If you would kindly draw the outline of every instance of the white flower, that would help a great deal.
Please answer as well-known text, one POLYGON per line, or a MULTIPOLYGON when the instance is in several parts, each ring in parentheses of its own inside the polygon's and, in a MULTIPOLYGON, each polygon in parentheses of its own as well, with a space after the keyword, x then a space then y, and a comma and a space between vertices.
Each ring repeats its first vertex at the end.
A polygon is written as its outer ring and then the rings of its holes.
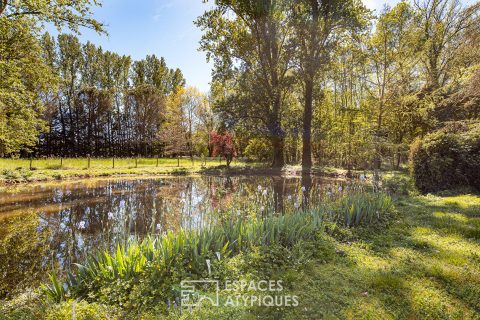
POLYGON ((156 229, 158 232, 161 228, 161 224, 159 223, 157 224, 156 225, 156 229))
POLYGON ((297 202, 296 203, 295 201, 294 206, 297 210, 300 206, 301 205, 297 202))
POLYGON ((79 224, 78 228, 81 230, 85 229, 85 223, 86 225, 85 221, 80 221, 79 224))
POLYGON ((262 213, 265 209, 265 208, 263 205, 261 208, 260 206, 260 210, 262 213))
POLYGON ((327 195, 330 197, 331 196, 331 192, 329 191, 328 190, 327 195))
POLYGON ((125 200, 121 200, 119 206, 121 209, 124 208, 125 208, 125 200))
POLYGON ((66 227, 64 223, 63 222, 60 224, 60 228, 63 229, 66 227))
POLYGON ((108 212, 108 220, 112 220, 114 218, 114 214, 112 212, 108 212))
POLYGON ((290 196, 289 194, 287 198, 289 199, 287 200, 289 200, 293 199, 292 198, 291 194, 290 196))
POLYGON ((360 180, 363 181, 367 180, 366 179, 366 176, 363 174, 360 175, 360 180))
POLYGON ((220 252, 215 252, 216 255, 218 260, 220 260, 221 256, 220 257, 220 252))
POLYGON ((304 186, 301 187, 302 192, 306 192, 306 187, 304 186))
POLYGON ((267 196, 268 191, 266 190, 268 189, 264 189, 262 193, 264 195, 262 196, 267 196))
POLYGON ((259 184, 257 188, 258 192, 261 192, 262 190, 261 184, 260 186, 259 184))
POLYGON ((343 189, 342 186, 339 186, 338 189, 339 192, 342 192, 343 189))
POLYGON ((208 270, 208 273, 210 276, 211 272, 211 263, 210 259, 206 259, 206 262, 208 270))

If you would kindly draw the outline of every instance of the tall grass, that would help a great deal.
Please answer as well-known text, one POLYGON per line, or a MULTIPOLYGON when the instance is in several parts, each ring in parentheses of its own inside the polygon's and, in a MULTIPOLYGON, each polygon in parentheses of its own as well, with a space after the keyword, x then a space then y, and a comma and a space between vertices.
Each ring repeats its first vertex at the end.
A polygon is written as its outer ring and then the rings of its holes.
POLYGON ((393 205, 391 197, 381 193, 354 193, 354 194, 341 198, 338 202, 338 209, 333 211, 336 215, 335 219, 338 221, 343 221, 346 226, 351 227, 357 226, 365 222, 370 224, 374 221, 382 219, 384 214, 388 212, 393 205))

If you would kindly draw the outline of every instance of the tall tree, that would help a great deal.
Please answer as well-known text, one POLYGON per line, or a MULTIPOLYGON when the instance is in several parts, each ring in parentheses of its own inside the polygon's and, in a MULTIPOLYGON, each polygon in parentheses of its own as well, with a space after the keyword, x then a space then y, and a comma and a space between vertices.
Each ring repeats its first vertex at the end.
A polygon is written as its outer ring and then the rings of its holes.
POLYGON ((231 101, 236 100, 235 104, 223 105, 233 110, 225 112, 232 118, 233 122, 250 118, 259 120, 270 139, 273 147, 272 167, 281 167, 285 164, 284 153, 285 133, 281 124, 285 94, 291 83, 291 76, 290 72, 293 49, 289 44, 288 39, 291 35, 291 27, 287 24, 286 7, 286 1, 278 0, 253 1, 245 0, 239 1, 227 0, 218 0, 215 8, 207 12, 195 22, 204 32, 201 42, 201 49, 207 52, 207 58, 213 58, 214 62, 213 80, 235 87, 231 101))
POLYGON ((302 158, 302 167, 307 170, 311 168, 312 164, 311 139, 314 98, 314 84, 326 70, 332 53, 346 31, 355 31, 363 25, 362 20, 367 11, 361 2, 353 0, 346 1, 338 0, 302 0, 293 2, 291 9, 291 19, 295 32, 294 44, 296 48, 296 59, 298 63, 298 69, 303 86, 303 95, 304 105, 302 141, 303 145, 302 158))
POLYGON ((412 53, 410 49, 411 34, 415 30, 411 28, 412 13, 408 4, 402 1, 392 9, 386 8, 379 18, 375 31, 368 43, 368 52, 370 72, 370 84, 372 104, 375 108, 373 113, 375 121, 373 129, 375 144, 373 158, 374 179, 377 183, 379 179, 379 172, 381 164, 381 152, 382 146, 385 142, 387 135, 384 125, 386 114, 391 112, 402 73, 406 69, 402 68, 403 64, 412 53))
POLYGON ((49 67, 43 59, 40 43, 32 30, 38 32, 35 21, 25 18, 11 20, 1 16, 0 21, 0 156, 17 152, 23 149, 30 150, 36 144, 39 133, 46 129, 45 124, 42 118, 45 105, 42 98, 52 87, 56 80, 49 67))
POLYGON ((425 90, 429 93, 445 85, 451 76, 452 65, 455 60, 458 48, 463 44, 462 33, 466 30, 478 25, 478 20, 476 17, 480 9, 480 2, 464 9, 459 0, 415 0, 415 5, 420 16, 420 21, 419 25, 421 29, 420 38, 420 47, 422 55, 422 61, 426 78, 425 85, 425 90))

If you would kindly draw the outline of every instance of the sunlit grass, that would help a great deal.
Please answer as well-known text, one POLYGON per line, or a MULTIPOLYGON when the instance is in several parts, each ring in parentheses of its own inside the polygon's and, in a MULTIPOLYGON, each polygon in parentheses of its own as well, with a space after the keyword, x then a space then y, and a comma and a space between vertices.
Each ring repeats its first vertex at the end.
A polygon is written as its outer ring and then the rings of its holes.
MULTIPOLYGON (((465 233, 466 225, 471 225, 472 230, 479 232, 480 212, 476 210, 480 200, 480 196, 470 195, 448 197, 423 196, 400 199, 397 207, 400 217, 385 229, 365 232, 346 240, 331 239, 338 253, 336 259, 325 264, 313 263, 306 268, 305 275, 297 278, 294 292, 301 295, 302 307, 309 308, 310 314, 324 318, 361 319, 478 319, 480 304, 480 247, 478 233, 465 233)), ((286 319, 306 319, 299 310, 289 310, 286 319)))
MULTIPOLYGON (((226 164, 225 160, 208 158, 210 159, 194 158, 193 161, 189 158, 158 158, 91 158, 89 163, 87 158, 43 158, 41 159, 21 159, 0 159, 0 182, 21 182, 38 181, 59 180, 72 178, 95 177, 118 175, 134 175, 181 174, 194 173, 224 165, 226 164)), ((246 167, 245 163, 237 161, 233 161, 230 167, 237 168, 246 167)), ((255 166, 258 164, 249 164, 249 166, 255 166)))

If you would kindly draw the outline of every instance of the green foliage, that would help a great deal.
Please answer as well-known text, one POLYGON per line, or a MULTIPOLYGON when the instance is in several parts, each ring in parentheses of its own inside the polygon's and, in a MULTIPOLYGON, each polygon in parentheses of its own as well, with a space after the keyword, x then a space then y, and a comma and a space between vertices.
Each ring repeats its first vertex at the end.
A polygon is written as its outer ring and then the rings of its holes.
POLYGON ((258 138, 253 138, 249 140, 249 141, 244 151, 244 155, 250 159, 261 162, 265 162, 271 158, 272 150, 271 142, 266 139, 258 138))
POLYGON ((414 187, 412 181, 408 176, 398 174, 394 174, 390 176, 382 176, 382 186, 388 193, 398 195, 407 195, 413 191, 414 187))
POLYGON ((66 298, 79 298, 111 305, 119 305, 128 310, 149 310, 154 306, 167 313, 167 302, 179 298, 175 288, 184 279, 203 279, 207 278, 224 279, 235 273, 229 265, 232 258, 240 254, 247 263, 249 270, 260 270, 266 274, 271 274, 279 267, 286 265, 295 268, 315 257, 321 256, 325 261, 331 258, 331 250, 328 246, 316 253, 307 248, 320 247, 324 217, 338 221, 350 227, 386 219, 386 215, 391 207, 391 198, 385 195, 359 192, 350 197, 348 194, 332 197, 328 204, 308 211, 269 217, 262 219, 251 218, 247 220, 240 219, 234 220, 228 219, 222 223, 197 230, 181 230, 151 237, 141 240, 131 240, 125 246, 119 245, 114 252, 104 251, 89 257, 83 265, 78 265, 78 270, 68 275, 66 282, 69 291, 65 293, 55 277, 51 278, 51 285, 44 287, 47 294, 53 301, 60 301, 66 298))
POLYGON ((109 320, 120 319, 120 315, 118 313, 115 308, 112 307, 94 303, 89 303, 85 301, 70 301, 52 306, 48 311, 48 313, 45 317, 46 320, 69 320, 73 319, 78 320, 109 320))
POLYGON ((0 4, 0 15, 7 19, 12 20, 25 17, 35 19, 36 21, 53 23, 58 28, 67 27, 72 30, 78 32, 79 27, 85 27, 90 28, 98 32, 104 32, 104 25, 91 17, 91 8, 94 4, 98 6, 102 3, 98 0, 82 0, 70 2, 56 0, 52 1, 36 1, 20 0, 12 3, 8 1, 2 1, 0 4))
POLYGON ((411 168, 411 172, 417 188, 422 192, 434 192, 466 186, 477 188, 480 184, 480 124, 475 124, 468 127, 461 125, 443 129, 430 134, 423 139, 419 139, 412 145, 410 154, 411 168))
POLYGON ((51 285, 42 285, 41 289, 46 295, 46 296, 54 302, 58 303, 65 300, 66 292, 65 287, 60 283, 59 282, 56 275, 54 274, 50 274, 49 276, 51 285))
MULTIPOLYGON (((195 231, 181 230, 175 233, 169 232, 162 237, 148 238, 142 241, 132 241, 126 246, 119 246, 114 253, 103 252, 89 258, 85 264, 80 266, 78 271, 68 277, 67 282, 71 296, 118 304, 132 308, 137 308, 143 305, 164 304, 168 298, 172 296, 171 288, 184 278, 217 276, 222 278, 223 270, 223 259, 231 255, 259 247, 278 245, 288 248, 293 247, 298 241, 314 239, 317 231, 321 229, 322 211, 268 218, 263 220, 228 222, 222 225, 195 231), (208 275, 207 260, 211 261, 213 273, 208 275)), ((51 290, 54 297, 59 298, 58 290, 51 290)), ((49 288, 57 288, 56 281, 49 288)))
POLYGON ((393 203, 391 197, 382 193, 355 193, 338 199, 336 204, 338 208, 334 213, 336 221, 339 221, 349 227, 357 226, 361 224, 370 224, 381 221, 385 221, 387 219, 386 215, 389 213, 393 203))
POLYGON ((25 18, 12 20, 0 15, 0 33, 2 37, 0 43, 0 157, 8 153, 16 152, 22 149, 28 150, 35 145, 39 134, 46 129, 45 122, 42 118, 45 102, 40 98, 41 94, 50 90, 55 84, 55 79, 50 69, 42 58, 41 48, 35 33, 39 31, 33 20, 25 18))

